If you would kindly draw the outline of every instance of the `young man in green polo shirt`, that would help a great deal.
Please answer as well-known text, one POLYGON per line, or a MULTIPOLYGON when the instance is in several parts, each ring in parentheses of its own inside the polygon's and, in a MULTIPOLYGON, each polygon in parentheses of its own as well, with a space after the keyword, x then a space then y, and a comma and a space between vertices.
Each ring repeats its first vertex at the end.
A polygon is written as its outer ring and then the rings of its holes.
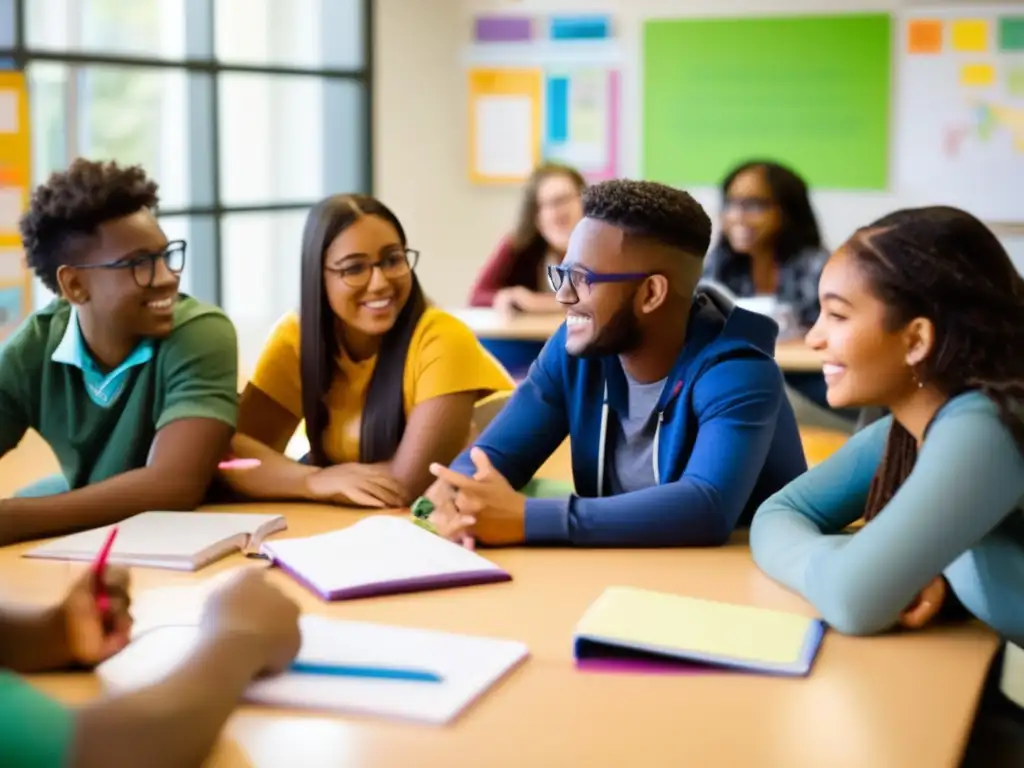
POLYGON ((199 642, 180 665, 160 682, 129 692, 115 694, 78 708, 69 708, 48 697, 16 675, 97 664, 127 645, 131 627, 128 609, 127 572, 112 567, 106 571, 105 587, 110 599, 110 615, 103 617, 96 606, 95 579, 91 572, 78 582, 59 606, 34 611, 0 606, 0 765, 27 768, 106 768, 110 766, 140 766, 176 768, 201 764, 247 686, 260 675, 281 672, 291 663, 300 647, 299 607, 265 579, 264 568, 245 568, 210 596, 202 612, 199 642))
POLYGON ((29 427, 38 431, 56 453, 63 477, 51 478, 0 502, 0 545, 109 524, 146 510, 191 510, 201 503, 221 458, 227 452, 237 417, 237 338, 232 322, 218 309, 178 293, 186 246, 183 241, 169 242, 153 214, 158 202, 157 186, 141 168, 78 160, 35 190, 20 229, 29 266, 58 299, 31 315, 0 348, 0 457, 17 446, 29 427))

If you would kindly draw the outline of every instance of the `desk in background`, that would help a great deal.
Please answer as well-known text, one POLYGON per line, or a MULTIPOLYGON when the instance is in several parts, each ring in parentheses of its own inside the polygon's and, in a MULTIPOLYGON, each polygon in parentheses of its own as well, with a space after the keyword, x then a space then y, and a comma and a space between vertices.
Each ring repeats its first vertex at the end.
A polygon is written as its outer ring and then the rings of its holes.
MULTIPOLYGON (((562 323, 565 317, 561 314, 517 314, 509 317, 487 307, 448 310, 470 327, 481 342, 515 376, 525 375, 530 363, 535 359, 543 345, 562 323)), ((778 344, 776 350, 776 359, 780 367, 786 372, 821 372, 821 356, 801 341, 791 341, 778 344)))
MULTIPOLYGON (((717 549, 609 550, 518 548, 486 551, 485 555, 510 571, 515 580, 502 584, 330 603, 322 602, 278 569, 270 577, 312 614, 518 639, 529 644, 531 657, 447 728, 432 728, 363 717, 316 714, 242 706, 233 717, 211 766, 417 766, 429 768, 579 765, 595 766, 785 766, 789 768, 955 765, 968 733, 987 666, 998 644, 994 636, 978 625, 952 626, 924 632, 865 639, 828 634, 808 680, 722 672, 702 674, 635 674, 579 672, 574 668, 571 639, 575 623, 607 585, 622 584, 810 614, 810 606, 758 573, 741 538, 717 549)), ((18 557, 31 544, 0 549, 0 585, 16 585, 21 600, 48 601, 59 598, 80 566, 18 557)), ((284 504, 246 506, 243 511, 285 513, 289 522, 288 536, 312 535, 353 523, 363 515, 335 508, 284 504)), ((186 585, 239 565, 263 567, 236 555, 195 574, 134 568, 134 592, 141 604, 147 588, 186 585)), ((35 676, 32 683, 66 702, 85 702, 100 693, 95 677, 84 673, 35 676)))

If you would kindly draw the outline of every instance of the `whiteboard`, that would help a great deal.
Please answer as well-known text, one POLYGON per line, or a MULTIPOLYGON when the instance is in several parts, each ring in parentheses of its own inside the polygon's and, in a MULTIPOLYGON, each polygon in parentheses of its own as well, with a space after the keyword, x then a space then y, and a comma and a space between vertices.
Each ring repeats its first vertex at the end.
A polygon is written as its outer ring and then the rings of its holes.
POLYGON ((918 9, 902 15, 899 34, 899 78, 895 162, 899 183, 911 205, 947 204, 959 207, 986 221, 1024 222, 1024 36, 1024 6, 1006 6, 918 9))

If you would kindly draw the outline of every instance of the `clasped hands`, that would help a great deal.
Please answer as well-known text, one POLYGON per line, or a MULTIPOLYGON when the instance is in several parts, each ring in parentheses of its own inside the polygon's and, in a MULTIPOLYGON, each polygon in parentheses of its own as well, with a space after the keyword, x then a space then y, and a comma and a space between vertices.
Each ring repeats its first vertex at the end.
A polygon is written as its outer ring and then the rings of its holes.
POLYGON ((525 515, 526 497, 515 490, 498 470, 494 468, 483 449, 475 447, 469 452, 475 468, 474 476, 468 477, 437 463, 431 464, 430 471, 437 479, 424 495, 436 506, 429 520, 443 537, 472 549, 476 542, 491 546, 504 546, 522 543, 525 538, 525 515))

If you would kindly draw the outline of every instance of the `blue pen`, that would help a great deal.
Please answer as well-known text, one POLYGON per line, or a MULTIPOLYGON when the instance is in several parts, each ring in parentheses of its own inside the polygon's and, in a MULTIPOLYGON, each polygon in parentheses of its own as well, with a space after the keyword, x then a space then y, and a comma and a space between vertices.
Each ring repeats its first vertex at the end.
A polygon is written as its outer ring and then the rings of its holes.
POLYGON ((327 663, 293 662, 290 667, 291 672, 299 674, 354 677, 441 683, 444 679, 439 675, 430 671, 398 668, 331 664, 327 663))

